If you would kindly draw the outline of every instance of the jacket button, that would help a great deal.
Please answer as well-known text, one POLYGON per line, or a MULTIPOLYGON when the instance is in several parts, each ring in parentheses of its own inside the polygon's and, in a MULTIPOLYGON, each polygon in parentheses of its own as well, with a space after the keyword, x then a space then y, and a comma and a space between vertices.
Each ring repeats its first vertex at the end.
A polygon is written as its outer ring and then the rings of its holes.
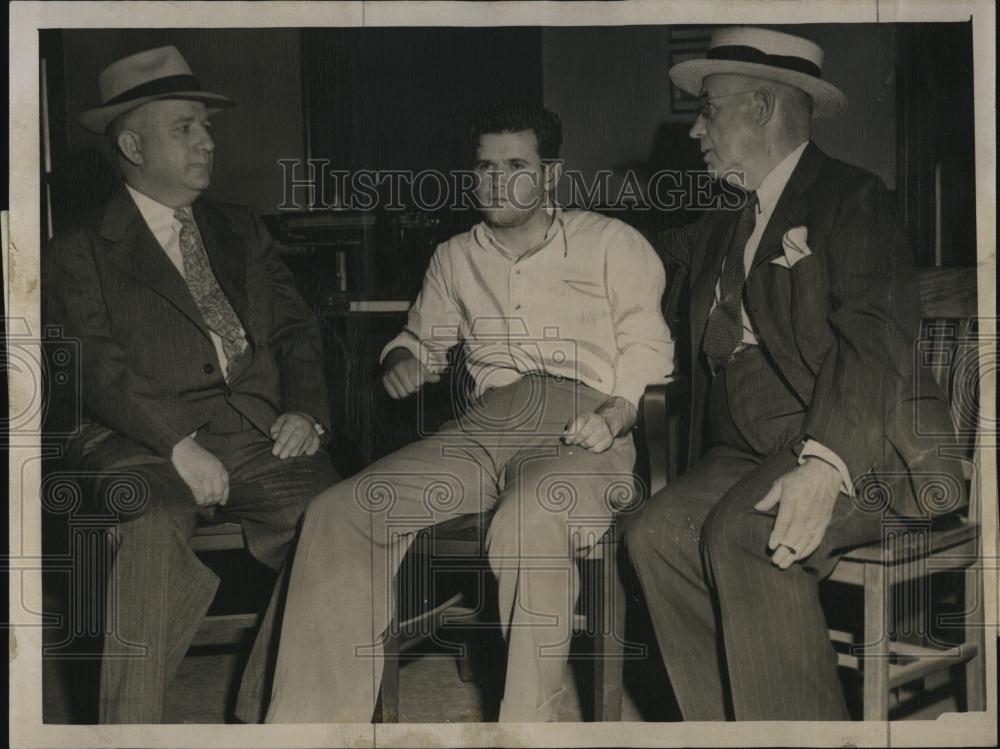
POLYGON ((202 370, 204 374, 209 375, 214 372, 214 367, 211 363, 207 363, 203 366, 202 370))
POLYGON ((233 395, 233 391, 231 387, 227 386, 226 386, 224 390, 224 393, 227 398, 232 396, 233 395))

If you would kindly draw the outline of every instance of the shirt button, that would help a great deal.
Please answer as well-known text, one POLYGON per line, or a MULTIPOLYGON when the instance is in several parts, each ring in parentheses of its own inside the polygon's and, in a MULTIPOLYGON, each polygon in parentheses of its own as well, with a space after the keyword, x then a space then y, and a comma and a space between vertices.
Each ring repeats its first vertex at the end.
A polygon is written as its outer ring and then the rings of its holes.
POLYGON ((204 374, 209 375, 214 372, 214 367, 211 363, 207 363, 203 366, 202 370, 204 374))
POLYGON ((519 310, 521 309, 521 305, 520 304, 516 304, 514 308, 515 310, 519 310))
POLYGON ((520 269, 517 269, 514 271, 515 275, 520 275, 521 273, 520 269))

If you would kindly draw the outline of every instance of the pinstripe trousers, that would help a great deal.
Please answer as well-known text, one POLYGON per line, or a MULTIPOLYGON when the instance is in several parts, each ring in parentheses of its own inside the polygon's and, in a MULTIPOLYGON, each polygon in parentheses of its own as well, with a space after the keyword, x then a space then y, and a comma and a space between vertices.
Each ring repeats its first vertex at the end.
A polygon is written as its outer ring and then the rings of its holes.
POLYGON ((713 380, 708 407, 710 448, 688 472, 656 495, 630 521, 626 533, 628 551, 641 583, 673 690, 686 720, 840 720, 849 718, 818 592, 819 581, 833 571, 839 550, 880 538, 881 515, 860 511, 846 494, 838 497, 831 522, 821 545, 809 558, 783 571, 772 563, 767 545, 777 509, 766 513, 753 509, 775 481, 798 464, 792 448, 801 435, 804 407, 777 376, 764 354, 754 347, 737 358, 713 380), (739 409, 745 403, 769 405, 770 418, 741 419, 739 409))
POLYGON ((112 535, 115 554, 105 607, 107 620, 102 659, 99 707, 101 723, 160 723, 165 693, 213 599, 219 580, 195 555, 188 541, 200 521, 230 519, 241 522, 248 549, 259 561, 276 570, 282 567, 302 512, 311 498, 337 480, 326 452, 280 460, 271 454, 272 441, 234 410, 224 406, 196 436, 198 443, 222 461, 231 478, 227 505, 201 509, 171 463, 119 434, 103 429, 74 461, 83 471, 102 475, 93 490, 100 509, 118 517, 112 535), (123 502, 122 490, 130 492, 129 503, 123 502))

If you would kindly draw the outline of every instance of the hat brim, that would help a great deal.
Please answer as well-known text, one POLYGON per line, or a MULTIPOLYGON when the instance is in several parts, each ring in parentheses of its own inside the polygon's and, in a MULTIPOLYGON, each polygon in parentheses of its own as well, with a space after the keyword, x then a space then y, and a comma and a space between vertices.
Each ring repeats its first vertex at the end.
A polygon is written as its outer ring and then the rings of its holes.
POLYGON ((138 98, 110 106, 100 107, 80 113, 77 118, 79 123, 84 127, 93 132, 103 134, 114 119, 133 109, 153 101, 172 99, 190 100, 203 102, 209 109, 210 114, 236 105, 236 101, 221 95, 203 91, 182 91, 138 98))
POLYGON ((813 119, 832 117, 847 106, 847 98, 840 89, 828 82, 810 75, 763 64, 738 61, 700 59, 684 61, 672 67, 669 71, 670 79, 683 90, 695 96, 700 94, 703 80, 706 76, 717 74, 733 74, 757 77, 790 85, 806 92, 813 100, 813 119))

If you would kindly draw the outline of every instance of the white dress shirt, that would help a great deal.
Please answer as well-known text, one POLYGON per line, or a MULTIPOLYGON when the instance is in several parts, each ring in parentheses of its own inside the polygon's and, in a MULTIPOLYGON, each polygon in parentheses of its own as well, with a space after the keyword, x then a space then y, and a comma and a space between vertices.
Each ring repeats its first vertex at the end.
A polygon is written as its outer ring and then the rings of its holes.
POLYGON ((609 396, 619 396, 637 406, 646 386, 673 372, 673 341, 659 310, 666 280, 662 262, 639 232, 620 221, 590 212, 556 210, 543 243, 519 257, 501 244, 485 222, 439 245, 428 267, 421 292, 409 311, 407 327, 383 349, 381 360, 395 347, 406 348, 434 373, 445 369, 447 351, 461 341, 466 345, 468 367, 479 393, 511 383, 532 372, 577 380, 609 396))
MULTIPOLYGON (((182 278, 184 278, 183 256, 181 252, 179 235, 181 224, 174 216, 175 209, 164 205, 129 186, 125 185, 152 234, 182 278)), ((223 350, 221 337, 209 329, 209 334, 217 355, 223 374, 227 373, 228 360, 223 350)), ((191 211, 189 206, 182 209, 190 215, 191 211)))
MULTIPOLYGON (((805 141, 788 154, 762 181, 756 191, 758 202, 756 221, 754 230, 747 242, 744 253, 745 275, 749 273, 761 240, 777 204, 808 143, 805 141)), ((821 459, 835 467, 841 475, 842 481, 841 491, 850 496, 854 496, 852 476, 843 460, 833 451, 815 440, 807 439, 799 456, 799 465, 803 464, 806 458, 811 456, 821 459)), ((741 313, 743 329, 742 343, 750 345, 758 345, 758 340, 745 306, 741 301, 741 313)), ((718 304, 721 294, 721 273, 720 280, 716 285, 715 304, 718 304)))

